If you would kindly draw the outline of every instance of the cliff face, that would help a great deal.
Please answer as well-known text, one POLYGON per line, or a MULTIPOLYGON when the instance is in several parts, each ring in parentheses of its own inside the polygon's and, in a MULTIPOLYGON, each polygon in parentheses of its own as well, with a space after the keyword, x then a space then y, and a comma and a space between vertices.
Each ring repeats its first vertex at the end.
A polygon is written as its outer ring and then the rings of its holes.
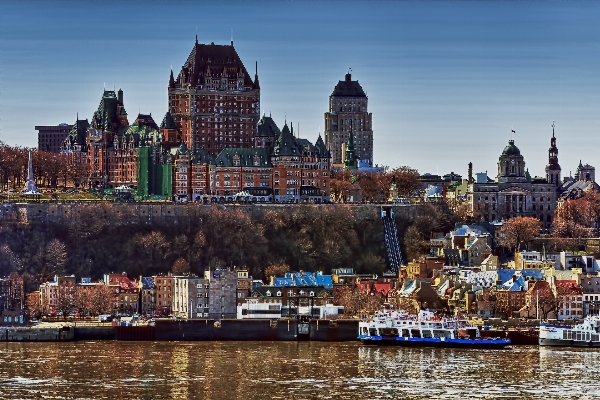
MULTIPOLYGON (((31 274, 34 280, 42 281, 56 274, 74 273, 79 277, 100 278, 104 272, 127 272, 130 276, 149 275, 168 272, 176 260, 183 258, 190 264, 193 272, 200 273, 208 267, 247 267, 255 278, 261 278, 265 267, 270 265, 287 264, 292 270, 321 271, 328 274, 333 268, 352 267, 358 272, 383 273, 387 268, 383 228, 377 206, 356 206, 336 205, 322 206, 300 205, 208 206, 192 204, 178 205, 161 203, 143 204, 117 204, 104 202, 88 204, 13 204, 0 206, 0 276, 14 271, 31 274)), ((420 206, 399 206, 394 209, 401 238, 408 226, 422 211, 420 206)))

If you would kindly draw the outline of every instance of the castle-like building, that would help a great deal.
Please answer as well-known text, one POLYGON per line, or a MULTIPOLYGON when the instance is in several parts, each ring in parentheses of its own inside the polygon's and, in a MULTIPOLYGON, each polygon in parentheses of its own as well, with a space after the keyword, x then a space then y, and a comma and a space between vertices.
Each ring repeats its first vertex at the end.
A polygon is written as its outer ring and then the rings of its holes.
POLYGON ((253 80, 249 74, 237 53, 231 40, 231 45, 199 44, 197 38, 193 47, 176 80, 171 72, 168 88, 169 109, 177 129, 177 136, 167 139, 179 142, 185 142, 189 150, 193 152, 202 149, 209 155, 215 155, 226 148, 250 148, 254 146, 254 140, 260 115, 260 87, 257 70, 253 80))
POLYGON ((145 197, 155 195, 175 198, 179 200, 217 200, 242 194, 280 202, 296 202, 306 200, 320 202, 329 200, 329 176, 331 165, 331 155, 320 135, 314 145, 305 139, 297 138, 285 122, 281 130, 270 116, 260 119, 260 88, 257 73, 252 80, 232 45, 199 44, 196 38, 193 48, 177 77, 171 72, 168 85, 168 109, 159 127, 150 114, 139 114, 131 126, 125 108, 122 89, 117 92, 104 90, 99 106, 91 121, 77 119, 63 145, 63 150, 78 159, 79 169, 88 168, 88 186, 103 188, 136 186, 138 196, 145 197))

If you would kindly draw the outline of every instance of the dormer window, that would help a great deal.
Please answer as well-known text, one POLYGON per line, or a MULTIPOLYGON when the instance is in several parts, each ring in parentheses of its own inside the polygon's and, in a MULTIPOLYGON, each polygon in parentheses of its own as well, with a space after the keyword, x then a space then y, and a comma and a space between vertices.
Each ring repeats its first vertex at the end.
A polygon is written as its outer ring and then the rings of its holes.
POLYGON ((278 291, 276 295, 277 297, 281 297, 282 296, 282 292, 280 291, 278 291))
POLYGON ((314 297, 314 291, 311 291, 309 294, 309 296, 314 297))
POLYGON ((267 297, 271 297, 271 292, 269 291, 267 291, 266 294, 267 297))

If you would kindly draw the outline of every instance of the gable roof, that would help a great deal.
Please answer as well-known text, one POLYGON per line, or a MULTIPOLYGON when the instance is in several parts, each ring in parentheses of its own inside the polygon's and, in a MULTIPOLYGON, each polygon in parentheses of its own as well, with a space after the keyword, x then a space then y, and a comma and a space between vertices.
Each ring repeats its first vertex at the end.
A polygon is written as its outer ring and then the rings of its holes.
POLYGON ((281 134, 281 130, 280 130, 275 122, 271 117, 266 117, 264 114, 258 123, 257 133, 256 137, 269 137, 276 138, 281 134))
POLYGON ((168 111, 167 111, 161 123, 160 128, 163 129, 177 129, 177 127, 173 118, 170 112, 168 111))
POLYGON ((300 157, 302 154, 302 148, 297 142, 295 137, 291 133, 289 128, 286 122, 280 134, 276 139, 273 146, 273 156, 296 156, 300 157))

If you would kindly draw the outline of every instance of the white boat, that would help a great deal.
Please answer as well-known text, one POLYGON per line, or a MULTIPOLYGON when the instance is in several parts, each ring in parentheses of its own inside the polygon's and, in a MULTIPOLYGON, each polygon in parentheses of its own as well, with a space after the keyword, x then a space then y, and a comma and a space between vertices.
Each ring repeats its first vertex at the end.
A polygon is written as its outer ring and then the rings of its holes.
POLYGON ((371 320, 359 322, 359 333, 358 338, 365 345, 405 346, 450 347, 475 348, 503 348, 511 343, 510 339, 504 338, 483 337, 478 326, 470 324, 464 318, 435 318, 432 313, 422 312, 418 317, 392 311, 382 311, 375 314, 371 320))
POLYGON ((581 347, 600 347, 600 316, 594 315, 588 316, 579 324, 573 326, 567 325, 546 324, 544 323, 540 324, 539 337, 539 346, 558 346, 581 347))

